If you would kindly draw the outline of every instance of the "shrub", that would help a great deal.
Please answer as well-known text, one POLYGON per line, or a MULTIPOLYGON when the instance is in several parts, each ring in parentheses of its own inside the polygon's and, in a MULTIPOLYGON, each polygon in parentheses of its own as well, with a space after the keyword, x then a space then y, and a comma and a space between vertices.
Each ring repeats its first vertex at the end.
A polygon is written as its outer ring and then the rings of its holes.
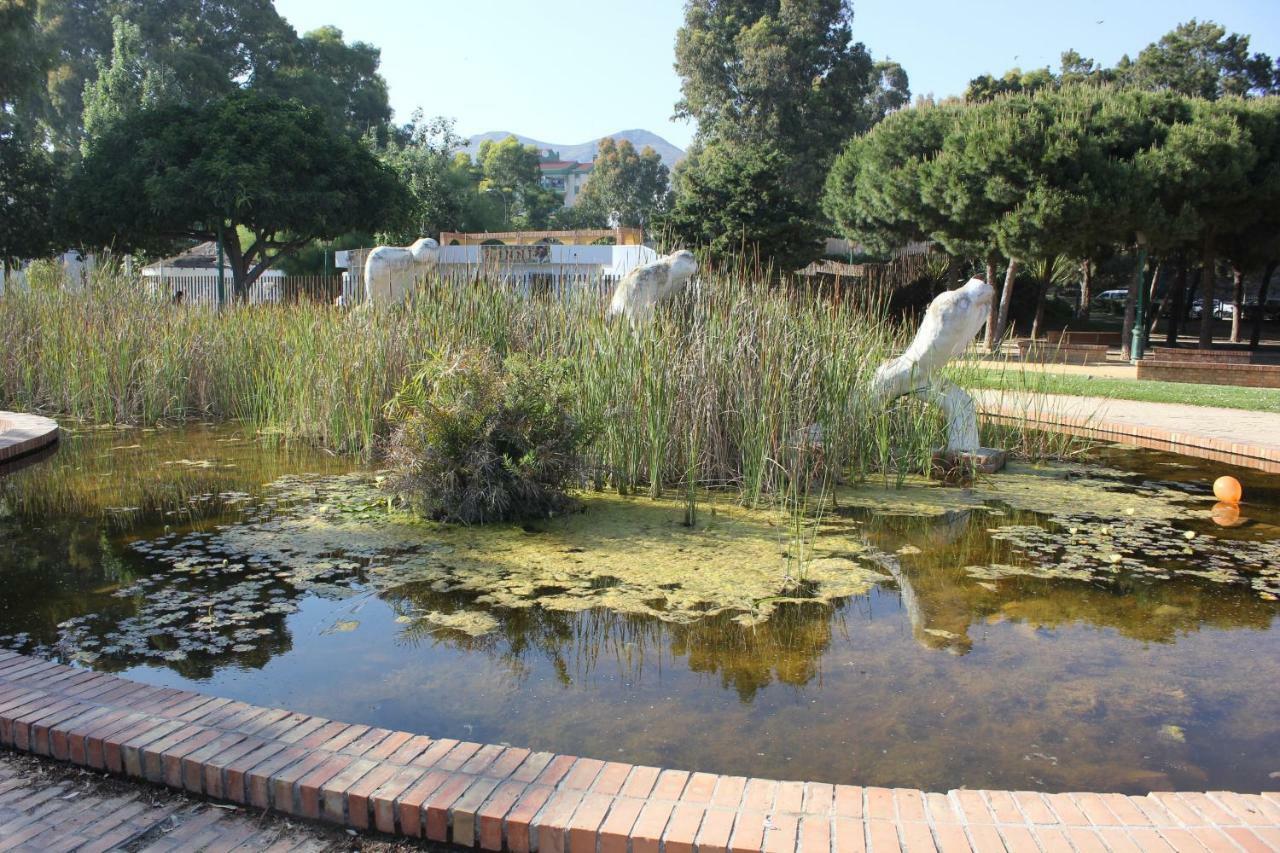
POLYGON ((468 524, 547 517, 568 510, 574 503, 565 490, 579 480, 583 450, 592 438, 591 431, 575 414, 575 388, 562 361, 533 362, 521 356, 509 356, 504 360, 486 351, 466 350, 445 355, 428 363, 404 383, 388 407, 388 417, 394 425, 387 458, 392 472, 385 485, 419 511, 435 519, 468 524))

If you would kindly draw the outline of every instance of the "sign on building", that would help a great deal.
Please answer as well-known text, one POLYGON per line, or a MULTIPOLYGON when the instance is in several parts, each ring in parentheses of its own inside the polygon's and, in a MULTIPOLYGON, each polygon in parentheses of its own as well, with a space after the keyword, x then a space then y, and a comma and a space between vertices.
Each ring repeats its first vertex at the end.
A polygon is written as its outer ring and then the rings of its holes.
POLYGON ((481 258, 483 265, 506 266, 549 264, 551 260, 550 244, 536 244, 534 245, 481 245, 481 258))

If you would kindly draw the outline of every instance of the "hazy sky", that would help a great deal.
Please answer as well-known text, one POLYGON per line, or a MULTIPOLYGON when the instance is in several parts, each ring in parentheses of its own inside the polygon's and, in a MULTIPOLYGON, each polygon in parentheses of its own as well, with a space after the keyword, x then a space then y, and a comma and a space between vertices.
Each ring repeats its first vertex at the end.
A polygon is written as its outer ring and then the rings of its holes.
MULTIPOLYGON (((455 0, 276 0, 277 9, 301 32, 329 23, 342 28, 348 40, 368 41, 382 48, 382 71, 389 84, 396 120, 403 121, 419 106, 429 115, 454 116, 460 135, 505 129, 553 143, 574 144, 633 127, 647 128, 686 148, 695 130, 692 124, 670 120, 679 93, 679 81, 672 68, 674 36, 682 20, 683 0, 564 0, 558 3, 499 0, 460 3, 455 0)), ((1069 0, 1044 4, 1035 0, 854 0, 854 34, 878 58, 889 56, 907 68, 913 93, 959 94, 976 74, 1057 64, 1058 55, 1069 47, 1108 65, 1137 51, 1181 22, 1193 17, 1214 19, 1232 31, 1252 35, 1251 50, 1280 55, 1280 0, 1069 0)))

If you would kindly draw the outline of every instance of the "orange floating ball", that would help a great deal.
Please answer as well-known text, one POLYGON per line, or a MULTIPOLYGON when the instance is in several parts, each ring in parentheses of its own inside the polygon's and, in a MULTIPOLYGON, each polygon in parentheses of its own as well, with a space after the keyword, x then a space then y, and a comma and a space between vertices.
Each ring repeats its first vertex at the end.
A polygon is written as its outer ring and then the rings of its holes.
POLYGON ((1213 491, 1219 501, 1230 504, 1238 504, 1242 496, 1242 486, 1236 478, 1225 474, 1214 482, 1213 491))
POLYGON ((1215 524, 1224 527, 1235 527, 1241 524, 1240 510, 1238 505, 1233 503, 1220 502, 1215 504, 1211 511, 1211 517, 1215 524))

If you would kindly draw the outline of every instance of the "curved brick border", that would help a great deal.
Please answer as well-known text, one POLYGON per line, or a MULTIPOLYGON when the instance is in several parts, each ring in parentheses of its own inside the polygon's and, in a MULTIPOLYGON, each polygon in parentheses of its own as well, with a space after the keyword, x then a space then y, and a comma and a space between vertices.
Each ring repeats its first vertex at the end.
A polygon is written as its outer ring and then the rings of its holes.
MULTIPOLYGON (((1029 425, 1055 432, 1123 443, 1141 447, 1178 453, 1272 473, 1280 473, 1280 426, 1272 437, 1276 443, 1252 440, 1235 440, 1186 429, 1172 429, 1155 422, 1137 422, 1132 419, 1107 418, 1106 408, 1110 405, 1149 410, 1158 415, 1161 406, 1170 405, 1117 400, 1098 400, 1098 414, 1079 414, 1079 404, 1094 399, 1056 396, 1033 397, 978 391, 973 393, 978 402, 981 418, 989 422, 1029 425)), ((1198 406, 1207 422, 1258 417, 1280 420, 1277 415, 1198 406)))
POLYGON ((59 428, 56 422, 48 418, 32 415, 4 411, 0 411, 0 465, 24 455, 50 446, 58 440, 59 428))
POLYGON ((1156 793, 1146 796, 955 790, 945 794, 912 790, 764 780, 663 769, 444 739, 355 725, 168 688, 150 687, 115 676, 0 651, 0 741, 4 745, 229 801, 365 830, 370 829, 490 851, 561 853, 851 853, 855 851, 1119 850, 1280 850, 1280 794, 1156 793))

